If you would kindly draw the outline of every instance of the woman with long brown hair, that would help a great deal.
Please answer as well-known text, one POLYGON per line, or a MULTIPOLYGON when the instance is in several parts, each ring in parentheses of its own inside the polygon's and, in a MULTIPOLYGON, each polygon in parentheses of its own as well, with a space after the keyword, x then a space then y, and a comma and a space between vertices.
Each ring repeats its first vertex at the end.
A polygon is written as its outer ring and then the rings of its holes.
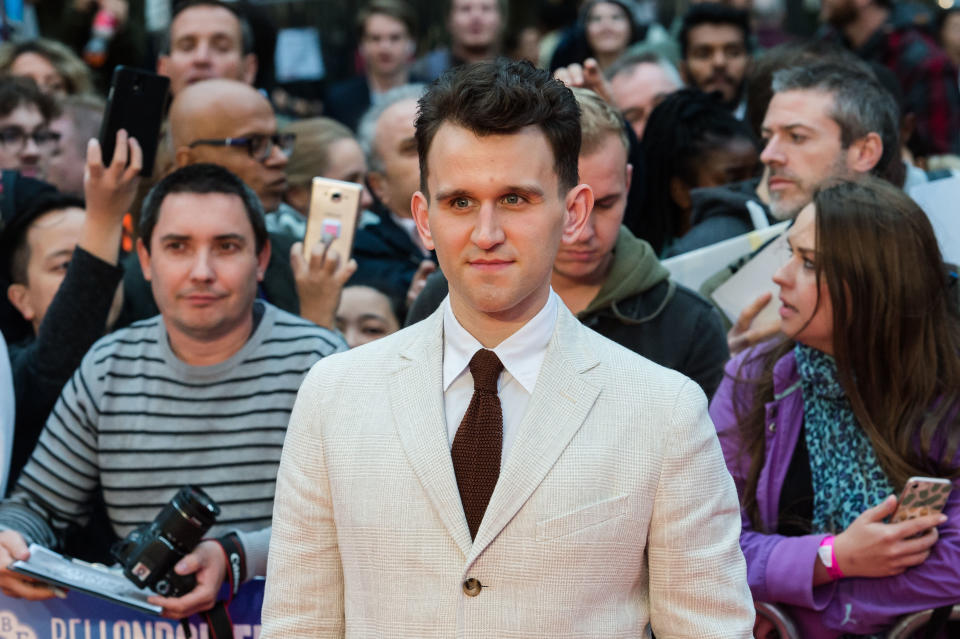
POLYGON ((907 613, 960 602, 960 415, 960 323, 950 299, 949 279, 957 277, 945 268, 932 227, 923 212, 901 191, 878 180, 838 183, 819 190, 788 232, 789 257, 773 279, 780 287, 783 342, 763 345, 732 360, 709 409, 742 501, 742 545, 754 599, 784 605, 807 638, 876 633, 907 613), (896 495, 912 475, 950 478, 954 489, 943 512, 900 523, 884 523, 897 510, 896 495))

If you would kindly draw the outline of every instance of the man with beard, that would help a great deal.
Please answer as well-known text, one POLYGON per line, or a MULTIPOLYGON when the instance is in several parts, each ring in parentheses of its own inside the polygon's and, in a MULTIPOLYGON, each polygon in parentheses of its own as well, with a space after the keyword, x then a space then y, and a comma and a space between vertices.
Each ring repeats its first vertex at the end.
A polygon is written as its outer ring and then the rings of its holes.
MULTIPOLYGON (((894 99, 867 69, 829 62, 783 69, 773 75, 773 95, 761 128, 765 146, 760 158, 767 170, 759 181, 695 191, 694 221, 699 224, 733 227, 737 219, 742 227, 729 237, 754 229, 747 206, 749 202, 768 206, 770 221, 791 220, 810 201, 815 190, 826 181, 833 179, 849 179, 869 173, 897 183, 893 176, 900 175, 898 112, 894 99)), ((728 345, 733 353, 779 332, 779 325, 752 327, 752 321, 769 300, 769 294, 764 294, 745 310, 728 335, 728 345)), ((747 255, 708 280, 700 290, 708 295, 752 256, 747 255)))
POLYGON ((957 85, 957 70, 931 36, 920 29, 903 11, 897 11, 889 0, 822 0, 820 18, 827 25, 824 30, 825 39, 841 42, 865 60, 877 63, 893 71, 900 83, 904 97, 904 111, 916 115, 915 143, 921 142, 928 147, 931 154, 960 153, 960 92, 957 85))
POLYGON ((681 69, 687 84, 708 93, 716 92, 720 94, 725 105, 741 120, 745 112, 744 82, 750 59, 751 39, 748 13, 744 10, 716 3, 694 4, 684 18, 679 37, 682 53, 681 69))

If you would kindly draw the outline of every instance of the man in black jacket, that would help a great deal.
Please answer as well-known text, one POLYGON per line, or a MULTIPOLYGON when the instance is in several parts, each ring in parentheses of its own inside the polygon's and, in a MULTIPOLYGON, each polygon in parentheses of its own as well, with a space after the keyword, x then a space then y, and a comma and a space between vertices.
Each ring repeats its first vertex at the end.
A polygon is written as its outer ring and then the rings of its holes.
MULTIPOLYGON (((584 89, 574 89, 581 111, 582 140, 578 166, 581 181, 591 186, 595 200, 588 224, 575 245, 562 247, 554 263, 551 285, 567 306, 586 325, 608 338, 662 365, 679 371, 699 383, 709 398, 719 384, 728 355, 725 335, 719 315, 708 302, 692 291, 673 282, 648 243, 633 236, 622 224, 632 168, 627 162, 627 142, 618 112, 592 92, 584 89)), ((433 275, 411 310, 407 323, 422 318, 439 304, 446 291, 445 281, 433 275)))

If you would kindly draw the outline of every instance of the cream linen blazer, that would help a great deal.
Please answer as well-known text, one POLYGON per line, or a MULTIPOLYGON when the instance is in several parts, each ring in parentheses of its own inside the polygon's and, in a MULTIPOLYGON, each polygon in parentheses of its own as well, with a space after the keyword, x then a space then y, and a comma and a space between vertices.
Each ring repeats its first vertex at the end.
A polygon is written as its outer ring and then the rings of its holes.
POLYGON ((739 544, 739 504, 699 387, 679 373, 660 367, 584 327, 563 305, 526 413, 473 543, 470 537, 453 470, 444 417, 442 390, 442 311, 394 335, 318 362, 305 379, 293 410, 279 470, 263 612, 262 639, 330 637, 439 637, 584 638, 648 636, 650 623, 657 637, 752 638, 753 607, 739 544))

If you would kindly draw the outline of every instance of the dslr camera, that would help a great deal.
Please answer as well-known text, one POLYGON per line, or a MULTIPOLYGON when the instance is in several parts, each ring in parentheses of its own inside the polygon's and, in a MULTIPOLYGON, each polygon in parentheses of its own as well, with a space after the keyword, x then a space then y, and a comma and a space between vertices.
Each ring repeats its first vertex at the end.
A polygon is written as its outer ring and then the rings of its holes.
POLYGON ((137 528, 125 538, 114 543, 110 553, 122 566, 126 577, 140 588, 146 587, 163 596, 178 597, 191 591, 196 585, 195 574, 183 575, 175 574, 174 567, 182 558, 193 550, 215 521, 220 512, 219 506, 200 488, 189 485, 182 488, 162 510, 152 523, 137 528))

